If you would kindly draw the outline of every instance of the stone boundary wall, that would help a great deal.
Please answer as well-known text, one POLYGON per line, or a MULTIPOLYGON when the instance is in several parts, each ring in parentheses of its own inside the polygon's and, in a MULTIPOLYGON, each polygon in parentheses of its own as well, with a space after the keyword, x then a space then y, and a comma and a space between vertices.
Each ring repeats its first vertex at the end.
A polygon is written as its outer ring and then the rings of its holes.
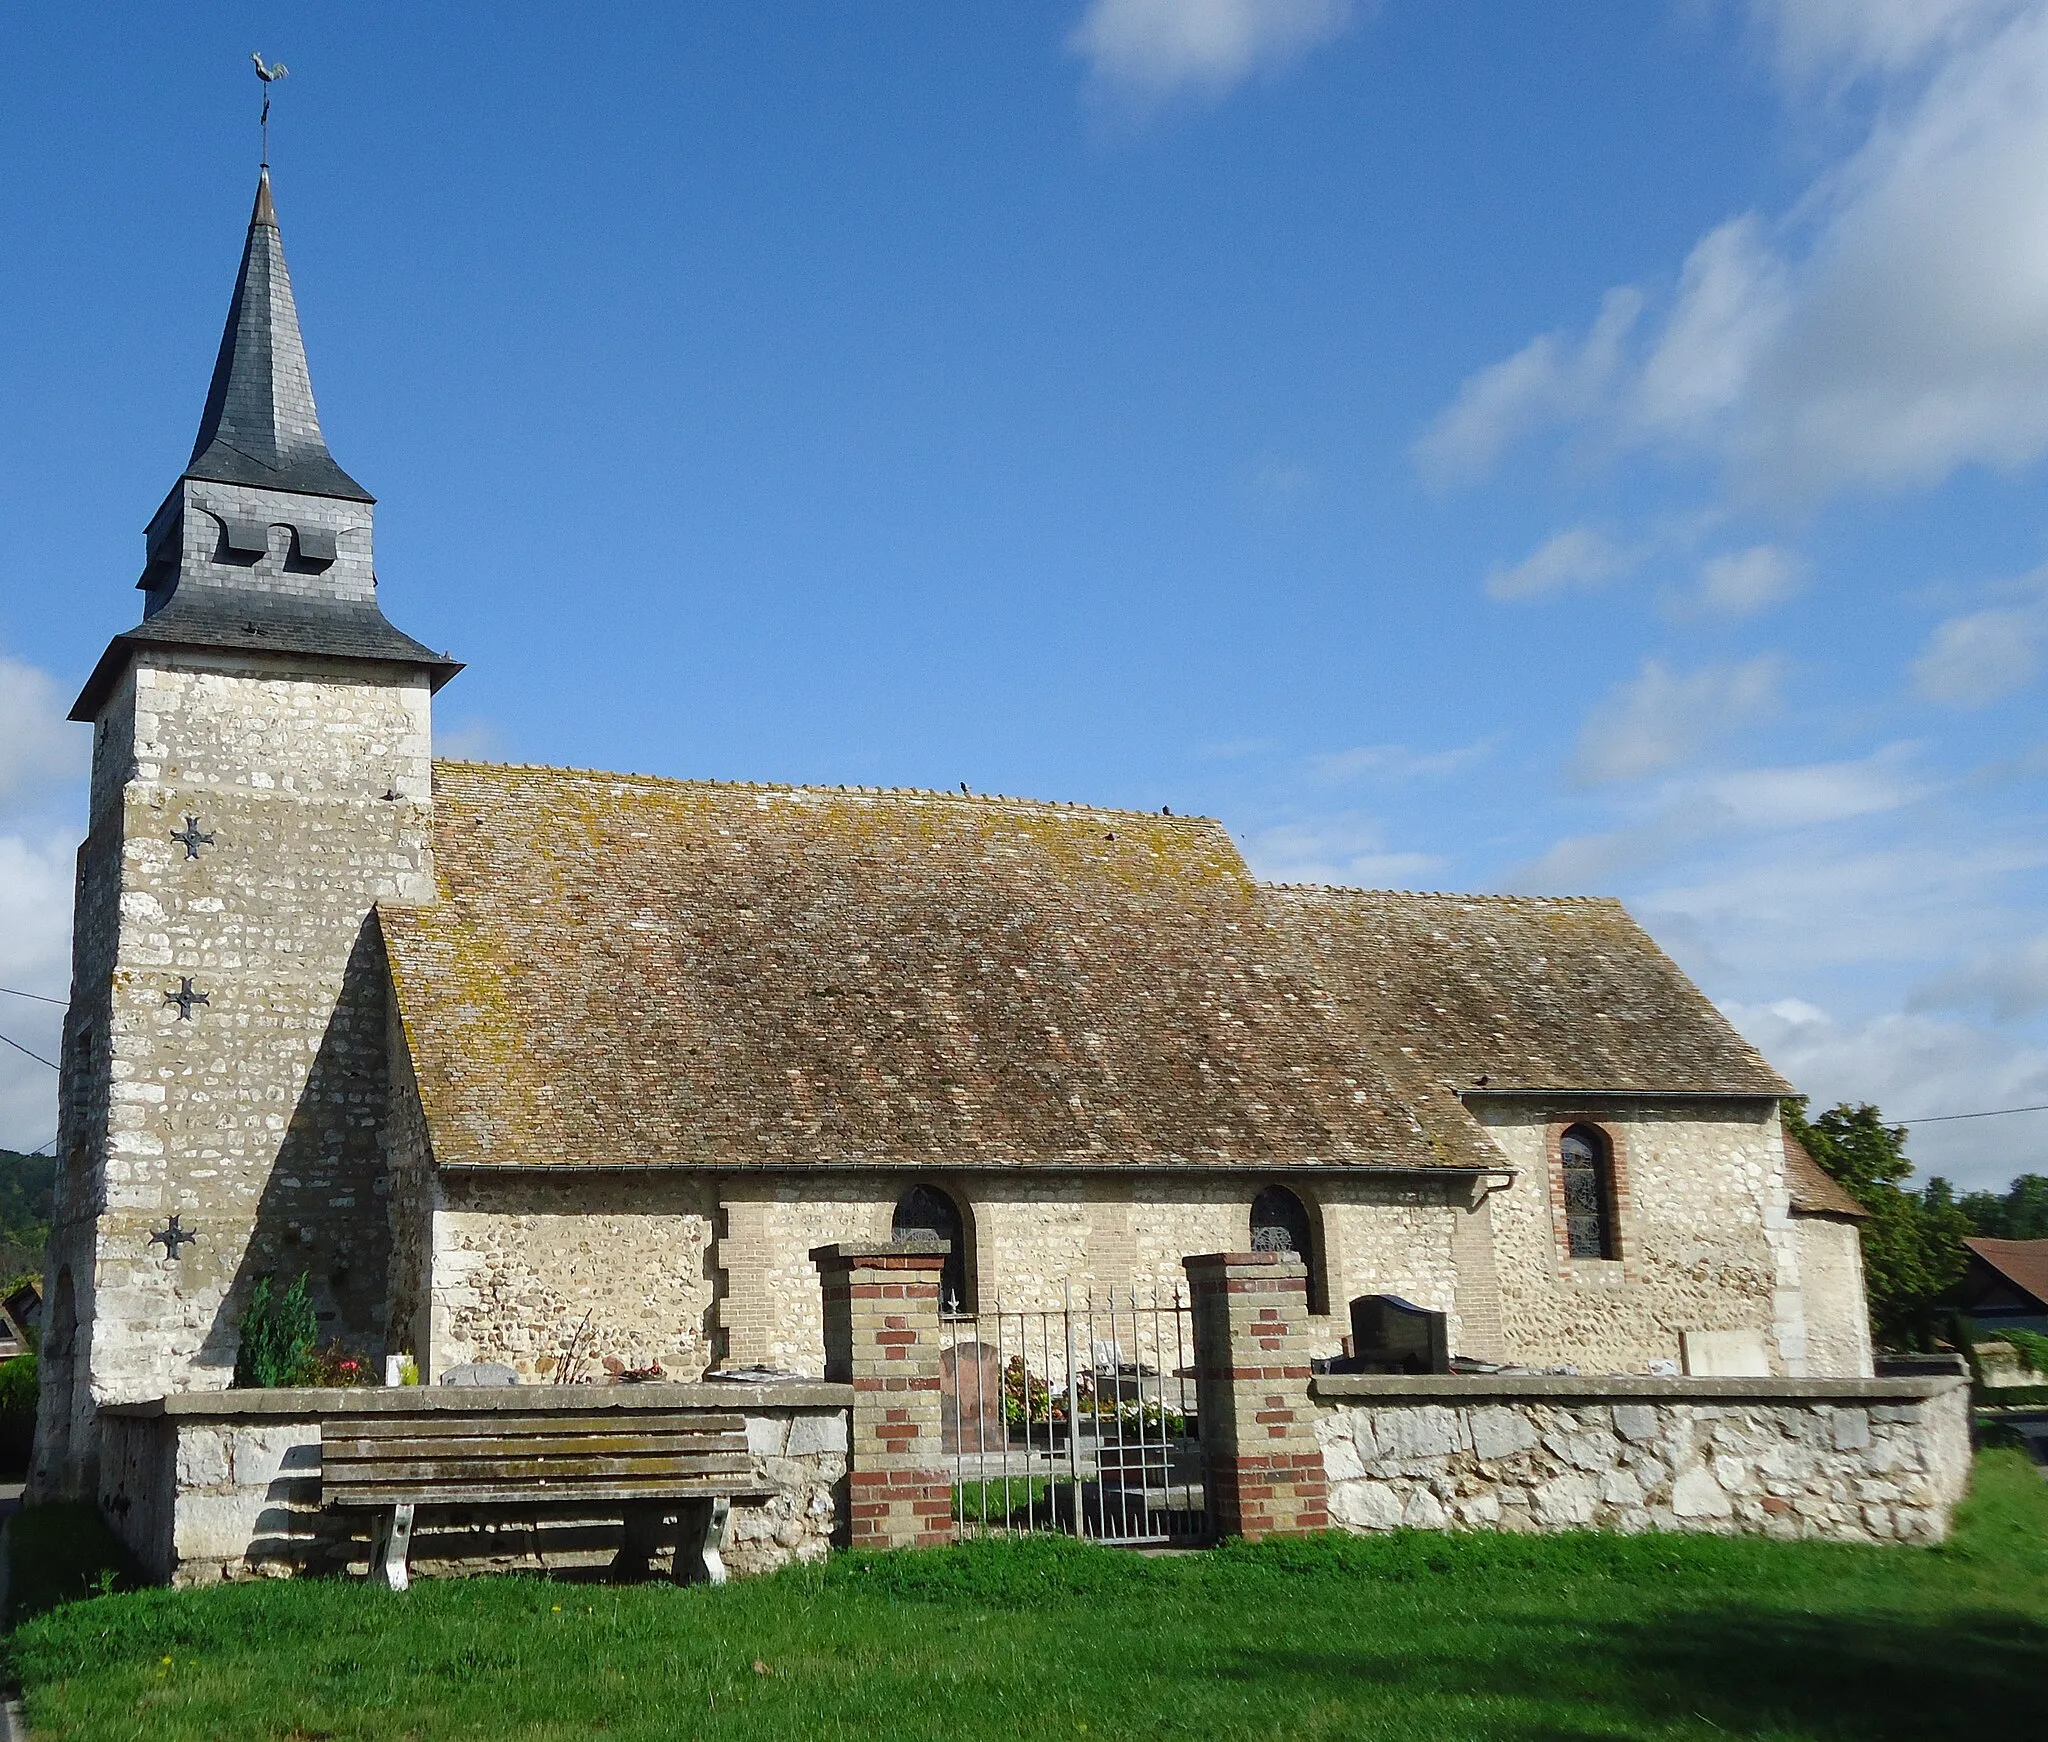
POLYGON ((1952 1510, 1967 1488, 1970 1451, 1968 1387, 1963 1379, 1798 1380, 1325 1376, 1312 1382, 1332 1523, 1355 1533, 1407 1528, 1478 1528, 1536 1532, 1593 1529, 1633 1533, 1652 1529, 1846 1541, 1932 1543, 1947 1538, 1952 1510))
MULTIPOLYGON (((368 1570, 370 1513, 320 1508, 320 1421, 339 1415, 604 1408, 743 1414, 756 1479, 774 1492, 765 1502, 734 1502, 724 1558, 734 1575, 765 1573, 794 1561, 819 1561, 845 1534, 851 1386, 806 1381, 800 1384, 223 1391, 188 1394, 102 1409, 101 1511, 150 1577, 179 1587, 240 1578, 368 1570)), ((410 1559, 416 1575, 542 1570, 608 1565, 621 1545, 619 1514, 559 1507, 422 1508, 410 1559)))

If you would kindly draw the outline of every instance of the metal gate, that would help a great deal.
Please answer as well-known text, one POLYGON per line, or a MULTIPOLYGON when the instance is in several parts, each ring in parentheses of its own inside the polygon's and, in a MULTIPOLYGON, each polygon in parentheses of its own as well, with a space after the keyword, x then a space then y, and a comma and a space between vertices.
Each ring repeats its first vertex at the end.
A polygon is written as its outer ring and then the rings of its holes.
POLYGON ((991 1312, 947 1315, 941 1323, 942 1443, 952 1466, 955 1530, 961 1538, 1027 1531, 1059 1531, 1118 1545, 1190 1543, 1206 1539, 1207 1526, 1189 1308, 1184 1298, 1115 1290, 1048 1310, 1012 1310, 998 1301, 991 1312))

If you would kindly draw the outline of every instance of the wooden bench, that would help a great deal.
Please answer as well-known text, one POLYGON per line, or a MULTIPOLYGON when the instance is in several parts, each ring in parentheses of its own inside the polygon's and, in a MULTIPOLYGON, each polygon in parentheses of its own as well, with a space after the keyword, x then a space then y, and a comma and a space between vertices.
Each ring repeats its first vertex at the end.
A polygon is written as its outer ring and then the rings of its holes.
POLYGON ((418 1507, 566 1505, 625 1511, 625 1541, 616 1566, 647 1571, 664 1518, 679 1518, 672 1576, 679 1582, 724 1583, 726 1574, 720 1552, 732 1499, 764 1497, 747 1451, 744 1419, 735 1413, 614 1409, 485 1410, 325 1417, 321 1423, 323 1506, 376 1511, 370 1577, 396 1591, 407 1589, 407 1554, 418 1507))

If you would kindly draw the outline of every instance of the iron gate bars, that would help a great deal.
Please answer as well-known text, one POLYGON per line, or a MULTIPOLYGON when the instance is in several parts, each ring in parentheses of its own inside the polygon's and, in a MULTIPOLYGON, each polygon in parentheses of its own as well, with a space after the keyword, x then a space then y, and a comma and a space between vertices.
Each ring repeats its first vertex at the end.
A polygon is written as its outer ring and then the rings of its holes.
POLYGON ((1058 1309, 1010 1309, 998 1298, 993 1311, 945 1316, 941 1336, 942 1432, 952 1467, 956 1534, 962 1538, 1048 1529, 1113 1544, 1166 1544, 1204 1540, 1207 1526, 1198 1422, 1195 1417, 1190 1308, 1183 1296, 1112 1289, 1099 1297, 1089 1290, 1077 1306, 1068 1288, 1058 1309))

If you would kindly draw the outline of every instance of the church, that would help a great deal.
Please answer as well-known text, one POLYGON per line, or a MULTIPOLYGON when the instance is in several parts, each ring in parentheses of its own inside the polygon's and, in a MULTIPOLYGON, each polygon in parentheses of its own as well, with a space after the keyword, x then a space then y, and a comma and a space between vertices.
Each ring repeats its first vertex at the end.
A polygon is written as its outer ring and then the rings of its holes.
POLYGON ((1452 1350, 1471 1361, 1596 1372, 1858 1377, 1873 1371, 1854 1205, 1783 1132, 1784 1083, 1616 902, 1263 885, 1216 820, 981 794, 697 781, 434 759, 433 697, 462 670, 387 619, 374 561, 374 501, 323 440, 266 169, 191 460, 146 528, 140 623, 113 636, 71 714, 94 732, 88 832, 80 849, 35 1487, 46 1496, 95 1492, 101 1409, 230 1385, 246 1306, 259 1279, 309 1277, 323 1334, 371 1366, 405 1355, 427 1379, 478 1362, 546 1383, 577 1359, 680 1379, 750 1368, 823 1371, 816 1246, 934 1231, 951 1241, 942 1300, 963 1315, 1111 1290, 1174 1290, 1187 1254, 1285 1248, 1307 1263, 1313 1341, 1336 1354, 1354 1297, 1388 1293, 1446 1314, 1452 1350))

